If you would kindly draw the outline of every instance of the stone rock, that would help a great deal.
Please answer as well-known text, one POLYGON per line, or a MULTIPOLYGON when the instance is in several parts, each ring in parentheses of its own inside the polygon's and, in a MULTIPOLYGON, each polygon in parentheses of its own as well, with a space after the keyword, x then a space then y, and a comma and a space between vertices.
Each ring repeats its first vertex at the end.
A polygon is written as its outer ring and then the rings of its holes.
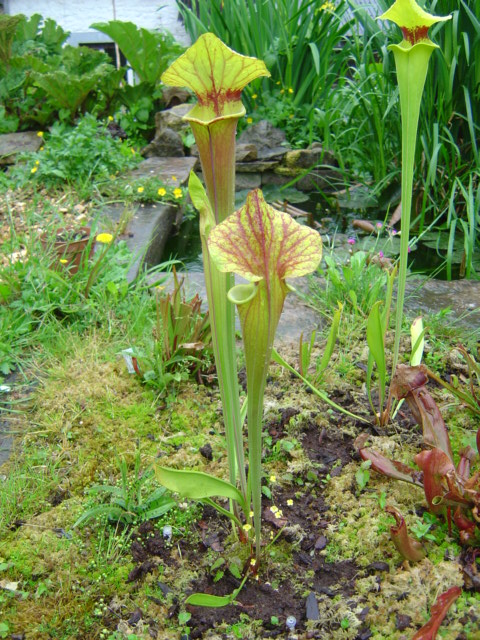
POLYGON ((35 152, 43 145, 43 139, 39 136, 38 136, 36 131, 27 131, 25 132, 19 132, 0 135, 0 165, 4 165, 13 164, 16 160, 17 155, 28 151, 35 152))
POLYGON ((261 175, 254 173, 242 173, 236 172, 236 191, 249 190, 255 189, 261 187, 261 175))
POLYGON ((184 121, 183 118, 192 108, 192 104, 187 104, 183 103, 168 109, 156 113, 155 118, 156 133, 155 137, 161 134, 162 130, 166 128, 172 129, 179 133, 190 130, 188 122, 184 121))
POLYGON ((263 173, 272 170, 278 166, 278 161, 269 161, 260 160, 253 162, 240 162, 236 164, 236 171, 240 173, 263 173))
POLYGON ((251 162, 257 160, 257 147, 253 144, 247 144, 237 144, 235 158, 237 163, 244 163, 251 162))
MULTIPOLYGON (((128 247, 136 257, 127 275, 128 281, 133 281, 141 271, 147 267, 157 265, 161 263, 165 245, 170 235, 178 213, 178 207, 170 203, 165 205, 157 204, 147 204, 138 206, 132 218, 127 227, 124 239, 128 247)), ((123 215, 123 207, 113 205, 104 209, 103 214, 117 223, 123 215)))
POLYGON ((259 160, 281 160, 284 156, 288 148, 286 144, 286 135, 284 131, 276 128, 267 120, 263 120, 245 129, 237 141, 241 144, 250 144, 255 145, 259 160))
POLYGON ((292 181, 292 176, 284 176, 277 173, 278 167, 276 171, 267 171, 261 174, 261 181, 262 187, 272 185, 278 186, 282 186, 292 181))
POLYGON ((334 156, 330 153, 324 152, 322 146, 318 143, 313 143, 309 148, 293 150, 287 152, 284 162, 287 167, 302 169, 306 169, 314 167, 319 164, 331 166, 339 166, 334 156))
POLYGON ((187 89, 180 87, 169 87, 171 86, 163 88, 163 99, 167 107, 173 107, 181 105, 187 101, 191 95, 187 89))
POLYGON ((317 600, 314 592, 310 592, 306 599, 306 619, 314 621, 319 619, 319 610, 317 600))
POLYGON ((157 157, 152 157, 143 161, 134 169, 126 174, 127 178, 135 179, 156 176, 171 186, 178 186, 187 182, 191 170, 195 170, 198 162, 197 158, 187 157, 175 157, 171 158, 157 157), (176 181, 172 180, 172 176, 177 177, 176 181))
POLYGON ((156 157, 183 157, 185 154, 183 145, 183 141, 179 133, 167 127, 162 129, 160 133, 156 135, 153 141, 142 150, 142 155, 147 158, 156 157))
POLYGON ((319 189, 326 192, 332 192, 337 190, 339 186, 344 184, 343 177, 339 170, 325 168, 327 169, 317 169, 313 170, 298 180, 295 186, 301 191, 307 192, 319 189))

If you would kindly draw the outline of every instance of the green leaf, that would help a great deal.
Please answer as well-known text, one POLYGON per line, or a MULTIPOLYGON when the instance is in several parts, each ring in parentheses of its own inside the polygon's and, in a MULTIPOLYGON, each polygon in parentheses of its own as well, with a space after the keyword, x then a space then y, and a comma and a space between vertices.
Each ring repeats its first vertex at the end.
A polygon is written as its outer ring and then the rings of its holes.
POLYGON ((201 606, 215 608, 220 608, 231 604, 234 600, 237 594, 235 591, 233 595, 223 597, 202 593, 193 594, 186 599, 185 603, 190 605, 197 606, 201 606))
POLYGON ((107 23, 93 23, 91 27, 106 34, 116 42, 132 68, 142 81, 156 85, 169 62, 172 54, 179 55, 183 49, 180 45, 170 44, 163 34, 151 32, 144 28, 137 27, 133 22, 111 21, 107 23))
POLYGON ((199 500, 218 496, 234 500, 246 511, 245 502, 241 494, 238 489, 228 482, 202 472, 194 471, 169 469, 155 465, 155 474, 158 481, 169 490, 179 493, 183 497, 199 500))

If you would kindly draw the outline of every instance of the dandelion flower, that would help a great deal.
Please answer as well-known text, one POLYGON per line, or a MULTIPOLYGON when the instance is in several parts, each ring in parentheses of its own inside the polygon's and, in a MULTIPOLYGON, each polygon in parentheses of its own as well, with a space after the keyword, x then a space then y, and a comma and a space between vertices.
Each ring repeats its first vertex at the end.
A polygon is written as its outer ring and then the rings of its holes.
POLYGON ((162 187, 163 188, 159 188, 157 193, 158 193, 159 196, 162 197, 166 195, 166 189, 162 187))
POLYGON ((108 121, 111 122, 114 120, 113 116, 109 115, 108 117, 108 121))
POLYGON ((39 151, 43 151, 44 149, 43 145, 42 147, 40 147, 39 151))
POLYGON ((173 175, 171 177, 172 181, 176 182, 177 181, 177 177, 173 175))
POLYGON ((143 193, 144 192, 144 188, 145 187, 141 186, 137 188, 137 192, 139 193, 143 193))
POLYGON ((35 165, 39 165, 40 163, 39 159, 38 161, 37 159, 35 162, 35 165))
POLYGON ((113 235, 109 233, 101 233, 96 236, 96 241, 102 244, 108 244, 112 242, 113 240, 113 235))
POLYGON ((252 117, 248 117, 246 121, 247 121, 248 124, 252 124, 253 122, 253 121, 252 117))
POLYGON ((38 131, 37 134, 38 137, 42 138, 44 136, 44 132, 42 131, 38 131))
POLYGON ((183 195, 182 189, 180 188, 175 188, 173 192, 174 197, 177 199, 181 198, 183 195))
POLYGON ((253 94, 252 97, 252 99, 255 99, 253 100, 257 99, 258 95, 257 97, 257 94, 253 94))
POLYGON ((67 264, 68 262, 68 260, 63 258, 64 259, 60 259, 59 262, 62 264, 67 264))
POLYGON ((291 86, 288 90, 289 93, 292 94, 294 93, 293 87, 292 89, 291 86))
POLYGON ((36 171, 37 173, 38 168, 39 167, 35 166, 31 169, 31 173, 34 174, 36 171))

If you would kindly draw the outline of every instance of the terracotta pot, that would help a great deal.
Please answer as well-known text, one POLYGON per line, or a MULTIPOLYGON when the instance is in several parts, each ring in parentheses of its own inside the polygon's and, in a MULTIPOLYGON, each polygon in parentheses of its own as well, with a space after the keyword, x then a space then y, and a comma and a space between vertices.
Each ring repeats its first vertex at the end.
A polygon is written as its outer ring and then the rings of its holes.
MULTIPOLYGON (((85 258, 85 253, 88 247, 90 240, 91 227, 84 227, 72 228, 64 227, 56 230, 56 238, 52 244, 51 236, 43 235, 41 239, 43 248, 47 250, 53 247, 56 257, 52 265, 54 269, 67 269, 70 274, 77 273, 82 262, 85 258)), ((94 238, 89 247, 88 258, 92 257, 95 245, 94 238)))

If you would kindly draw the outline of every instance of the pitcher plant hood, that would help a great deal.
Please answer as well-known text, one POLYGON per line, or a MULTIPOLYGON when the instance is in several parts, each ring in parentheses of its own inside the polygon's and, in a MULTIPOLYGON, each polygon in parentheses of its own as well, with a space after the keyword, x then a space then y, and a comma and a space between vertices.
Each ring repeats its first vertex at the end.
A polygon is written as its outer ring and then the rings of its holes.
POLYGON ((377 19, 390 20, 399 26, 402 31, 404 38, 403 46, 412 46, 421 41, 427 42, 433 45, 428 36, 428 32, 429 28, 438 22, 449 20, 452 16, 435 16, 427 12, 419 6, 415 0, 396 0, 394 4, 384 13, 377 19))
POLYGON ((264 62, 255 58, 242 55, 237 53, 228 47, 217 37, 211 33, 207 33, 200 36, 195 43, 164 72, 161 79, 166 85, 184 86, 192 90, 198 99, 198 103, 189 113, 185 119, 198 121, 206 124, 218 118, 233 116, 238 118, 244 115, 245 111, 240 98, 242 90, 248 83, 261 76, 270 76, 264 62))

